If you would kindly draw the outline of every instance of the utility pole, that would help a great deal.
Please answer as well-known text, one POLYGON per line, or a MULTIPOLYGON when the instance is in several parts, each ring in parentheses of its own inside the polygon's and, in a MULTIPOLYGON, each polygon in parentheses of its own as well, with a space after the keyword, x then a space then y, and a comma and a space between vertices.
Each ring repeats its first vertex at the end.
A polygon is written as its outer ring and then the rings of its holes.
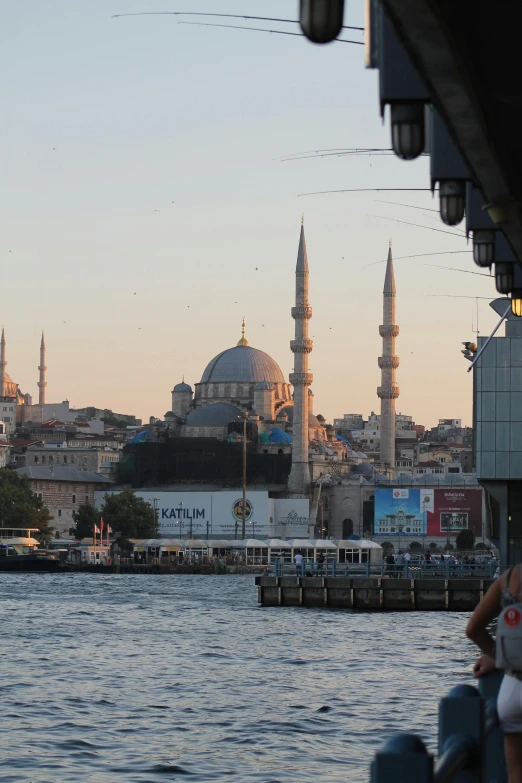
POLYGON ((246 539, 246 480, 247 474, 246 470, 247 450, 247 424, 248 412, 244 411, 243 430, 243 479, 242 486, 243 490, 242 509, 242 539, 246 539))

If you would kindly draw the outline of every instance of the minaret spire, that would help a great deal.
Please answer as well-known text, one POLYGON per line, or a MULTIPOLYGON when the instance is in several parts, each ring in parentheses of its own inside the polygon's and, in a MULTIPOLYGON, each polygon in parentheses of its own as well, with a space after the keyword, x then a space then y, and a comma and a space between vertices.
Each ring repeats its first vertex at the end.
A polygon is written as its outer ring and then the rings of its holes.
POLYGON ((45 390, 47 385, 46 380, 46 372, 47 368, 45 364, 46 358, 46 348, 44 334, 43 329, 40 348, 40 353, 39 378, 38 386, 39 390, 39 405, 45 405, 45 390))
POLYGON ((6 342, 5 338, 4 327, 2 327, 2 331, 0 341, 0 396, 4 397, 6 392, 5 376, 6 372, 5 368, 7 364, 6 357, 6 342))
POLYGON ((395 431, 396 427, 395 408, 395 400, 399 397, 400 390, 396 383, 396 370, 399 365, 399 357, 395 355, 395 340, 399 333, 399 328, 395 323, 395 306, 396 292, 391 244, 391 239, 390 242, 383 292, 383 324, 378 328, 383 344, 382 355, 378 360, 378 364, 381 369, 381 384, 376 391, 381 401, 380 436, 380 459, 383 464, 393 470, 395 466, 395 431))
POLYGON ((308 323, 313 311, 308 301, 309 272, 303 219, 302 221, 296 268, 296 301, 291 313, 295 321, 295 339, 291 341, 290 346, 294 356, 294 372, 290 374, 289 379, 294 388, 293 442, 292 453, 292 463, 288 486, 289 492, 294 495, 308 495, 310 480, 308 447, 309 443, 308 417, 309 401, 308 387, 312 384, 313 376, 308 370, 308 356, 313 347, 313 342, 308 337, 308 323))
POLYGON ((237 346, 243 346, 248 347, 249 343, 245 336, 245 319, 243 316, 242 323, 242 335, 240 339, 237 344, 237 346))

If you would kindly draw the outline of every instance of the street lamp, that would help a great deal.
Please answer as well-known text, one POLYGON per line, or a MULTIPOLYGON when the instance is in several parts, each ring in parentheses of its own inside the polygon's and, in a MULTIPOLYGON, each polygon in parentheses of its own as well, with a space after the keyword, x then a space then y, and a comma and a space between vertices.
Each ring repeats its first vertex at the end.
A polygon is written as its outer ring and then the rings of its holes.
POLYGON ((392 146, 396 155, 403 160, 412 160, 418 157, 423 151, 425 147, 425 108, 423 103, 417 102, 410 103, 391 103, 391 118, 392 146))
POLYGON ((342 28, 344 12, 344 0, 300 0, 300 8, 299 19, 301 28, 304 35, 312 42, 322 44, 331 42, 338 36, 342 28))
POLYGON ((512 314, 518 317, 522 317, 522 289, 518 288, 514 288, 512 292, 511 303, 511 308, 512 314))
POLYGON ((184 504, 185 503, 181 502, 178 505, 179 510, 180 508, 180 513, 178 519, 179 519, 180 533, 180 540, 182 537, 182 511, 184 504))
POLYGON ((490 268, 495 259, 495 234, 493 231, 485 230, 473 231, 473 255, 474 261, 479 267, 486 268, 490 268))
POLYGON ((440 181, 440 213, 442 221, 446 224, 452 226, 458 225, 462 220, 464 216, 465 206, 465 182, 458 180, 440 181))
POLYGON ((510 262, 497 262, 495 265, 495 280, 497 291, 502 294, 509 294, 512 290, 514 286, 514 265, 510 262))

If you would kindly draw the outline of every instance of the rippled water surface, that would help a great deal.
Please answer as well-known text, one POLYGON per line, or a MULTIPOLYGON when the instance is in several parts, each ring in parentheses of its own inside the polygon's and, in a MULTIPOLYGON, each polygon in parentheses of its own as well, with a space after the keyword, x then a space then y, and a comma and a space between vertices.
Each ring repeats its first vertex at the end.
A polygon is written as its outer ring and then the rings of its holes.
POLYGON ((202 781, 236 779, 248 783, 367 780, 370 757, 388 735, 399 730, 415 730, 433 745, 438 698, 450 687, 469 678, 475 651, 462 635, 467 615, 443 613, 360 613, 292 608, 258 608, 253 576, 60 575, 0 574, 1 627, 0 728, 0 780, 19 783, 183 780, 202 781))

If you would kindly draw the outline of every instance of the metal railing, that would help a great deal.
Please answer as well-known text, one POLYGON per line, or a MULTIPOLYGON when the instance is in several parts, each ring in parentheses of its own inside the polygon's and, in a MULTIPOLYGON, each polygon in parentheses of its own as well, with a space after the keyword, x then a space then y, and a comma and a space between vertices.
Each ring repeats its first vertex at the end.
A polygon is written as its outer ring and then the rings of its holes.
POLYGON ((335 560, 328 560, 321 563, 311 560, 305 560, 301 565, 275 560, 273 564, 267 565, 266 576, 288 576, 313 577, 317 576, 374 577, 405 578, 409 579, 426 578, 470 578, 493 579, 506 569, 495 562, 469 564, 463 563, 452 564, 448 561, 444 562, 406 564, 402 565, 381 563, 340 563, 335 560))
POLYGON ((453 783, 506 783, 507 776, 502 733, 499 726, 496 708, 496 699, 504 672, 496 671, 479 679, 479 689, 467 684, 457 685, 439 703, 438 759, 429 753, 422 739, 414 734, 402 733, 390 738, 375 756, 371 765, 371 783, 453 783))

